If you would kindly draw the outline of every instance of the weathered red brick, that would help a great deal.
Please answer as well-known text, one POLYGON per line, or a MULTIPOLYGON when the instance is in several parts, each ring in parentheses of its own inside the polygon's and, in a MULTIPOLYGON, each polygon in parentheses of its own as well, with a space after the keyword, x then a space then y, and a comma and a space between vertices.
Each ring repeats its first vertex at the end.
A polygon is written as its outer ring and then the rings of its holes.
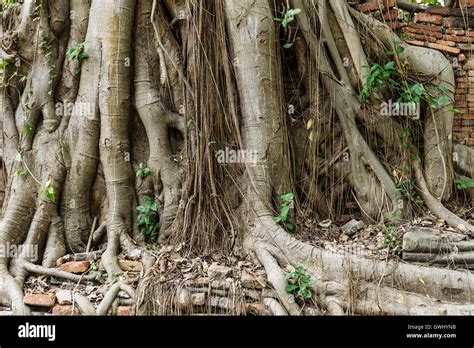
POLYGON ((458 77, 455 79, 456 83, 467 83, 468 81, 467 76, 461 76, 463 77, 458 77))
POLYGON ((467 83, 458 83, 456 87, 458 88, 462 88, 466 89, 468 88, 473 84, 467 83))
POLYGON ((425 24, 415 23, 411 22, 413 23, 409 23, 409 27, 411 28, 424 30, 425 31, 442 33, 442 31, 440 26, 434 26, 430 24, 425 24))
POLYGON ((420 25, 416 27, 413 26, 413 24, 408 25, 410 26, 405 27, 402 31, 404 33, 409 32, 417 34, 423 34, 427 36, 427 37, 431 37, 439 39, 442 39, 443 35, 441 32, 436 32, 426 29, 420 25))
POLYGON ((376 0, 374 1, 358 5, 357 8, 359 11, 363 12, 376 11, 382 9, 382 10, 387 9, 388 9, 395 6, 396 4, 396 0, 376 0))
POLYGON ((90 264, 88 261, 73 261, 62 264, 60 267, 61 270, 66 272, 73 273, 83 273, 87 271, 88 271, 90 264))
POLYGON ((432 23, 437 25, 441 25, 443 20, 443 16, 439 15, 430 14, 426 13, 418 13, 415 18, 415 22, 417 23, 421 22, 428 23, 432 23))
POLYGON ((449 35, 443 35, 442 38, 443 40, 447 40, 456 42, 465 43, 470 43, 474 42, 474 37, 463 36, 449 35))
POLYGON ((131 271, 140 272, 143 270, 143 266, 141 262, 140 261, 122 260, 119 259, 119 265, 123 271, 131 271))
POLYGON ((130 306, 118 306, 117 309, 117 316, 132 316, 133 314, 133 308, 130 306))
POLYGON ((436 38, 422 34, 417 34, 409 32, 407 33, 404 34, 404 35, 411 38, 422 41, 436 42, 436 38))
POLYGON ((467 23, 467 28, 471 28, 474 27, 474 19, 472 18, 466 19, 468 18, 458 17, 445 17, 442 21, 442 25, 447 28, 462 28, 466 29, 466 25, 467 23))
POLYGON ((412 41, 407 41, 409 44, 417 46, 427 47, 442 51, 444 51, 454 55, 458 55, 460 53, 460 49, 453 47, 451 47, 434 43, 425 42, 421 41, 414 40, 412 41))
POLYGON ((56 299, 54 294, 39 294, 27 293, 24 297, 24 303, 28 305, 44 307, 53 307, 56 299))
POLYGON ((465 31, 461 29, 454 29, 448 28, 450 29, 446 29, 446 33, 452 35, 458 35, 463 36, 465 35, 465 31))
POLYGON ((396 10, 392 10, 383 15, 383 19, 389 21, 395 21, 399 18, 400 14, 400 12, 396 10))
POLYGON ((52 311, 52 315, 61 316, 65 316, 80 315, 81 313, 79 309, 75 306, 69 305, 60 305, 58 304, 53 307, 52 311))
POLYGON ((442 45, 453 47, 456 46, 456 43, 452 41, 441 40, 437 40, 436 43, 442 45))
POLYGON ((460 6, 463 7, 474 7, 474 0, 460 0, 460 6))
POLYGON ((458 46, 461 50, 466 51, 473 51, 474 49, 474 44, 458 44, 458 46))
POLYGON ((458 8, 442 7, 433 6, 429 6, 425 11, 425 12, 433 14, 437 14, 441 15, 445 17, 450 16, 456 16, 460 17, 464 16, 473 17, 474 15, 474 10, 470 9, 463 8, 463 9, 458 8))

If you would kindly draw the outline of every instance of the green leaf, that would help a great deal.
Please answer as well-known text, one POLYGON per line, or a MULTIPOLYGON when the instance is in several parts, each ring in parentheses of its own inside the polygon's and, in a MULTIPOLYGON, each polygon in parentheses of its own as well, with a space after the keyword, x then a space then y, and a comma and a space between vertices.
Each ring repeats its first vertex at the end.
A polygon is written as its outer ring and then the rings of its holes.
POLYGON ((281 210, 281 214, 280 215, 282 220, 285 221, 287 220, 288 213, 290 208, 287 204, 286 206, 283 206, 281 210))
POLYGON ((417 155, 413 155, 412 158, 412 160, 416 162, 421 163, 421 159, 419 155, 415 154, 417 155))
POLYGON ((414 84, 411 88, 411 92, 419 96, 423 95, 424 91, 424 89, 421 84, 417 83, 418 84, 414 84))
POLYGON ((310 298, 312 297, 312 293, 311 290, 307 289, 303 289, 305 290, 302 290, 302 294, 304 298, 310 298))
POLYGON ((143 199, 144 203, 146 206, 150 206, 154 202, 153 199, 148 196, 144 196, 143 199))
POLYGON ((386 63, 384 67, 384 69, 394 69, 395 62, 394 61, 390 61, 386 63))
POLYGON ((285 290, 288 293, 290 293, 297 289, 299 287, 296 285, 292 285, 288 284, 290 285, 286 285, 285 290))
POLYGON ((400 46, 399 46, 396 48, 396 52, 399 53, 405 52, 403 51, 405 50, 404 47, 400 46))
POLYGON ((288 193, 284 195, 283 195, 280 197, 283 202, 288 203, 294 199, 294 195, 292 193, 288 193))
POLYGON ((56 199, 54 189, 52 186, 49 186, 47 189, 47 199, 51 202, 55 202, 56 199))
POLYGON ((31 125, 27 122, 25 122, 23 126, 23 132, 25 135, 29 135, 31 133, 32 129, 31 125))
POLYGON ((288 49, 292 47, 293 45, 293 43, 288 43, 290 42, 286 43, 283 45, 283 48, 288 49))
POLYGON ((279 223, 281 220, 282 222, 282 217, 280 216, 277 216, 273 217, 274 222, 279 223))
POLYGON ((294 225, 292 223, 286 222, 285 225, 289 230, 293 230, 294 229, 294 225))
POLYGON ((449 98, 447 96, 443 96, 439 98, 437 102, 438 102, 438 105, 442 105, 449 101, 449 98))
POLYGON ((18 175, 24 175, 28 172, 24 169, 17 169, 16 172, 18 175))

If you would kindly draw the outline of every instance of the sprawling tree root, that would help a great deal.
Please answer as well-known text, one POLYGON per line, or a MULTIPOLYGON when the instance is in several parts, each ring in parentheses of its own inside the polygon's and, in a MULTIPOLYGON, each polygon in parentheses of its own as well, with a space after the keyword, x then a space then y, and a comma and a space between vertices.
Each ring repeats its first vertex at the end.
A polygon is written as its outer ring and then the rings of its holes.
MULTIPOLYGON (((271 164, 279 158, 278 153, 262 150, 271 149, 274 141, 280 136, 271 128, 281 120, 281 113, 270 93, 246 93, 244 86, 254 85, 257 91, 263 91, 273 82, 272 90, 276 91, 278 82, 265 77, 269 75, 278 76, 274 64, 264 65, 258 61, 246 62, 244 53, 253 46, 257 57, 275 56, 275 48, 266 41, 273 42, 269 27, 271 20, 264 3, 246 2, 238 5, 228 0, 225 7, 229 14, 229 34, 234 52, 240 64, 235 67, 237 79, 241 92, 242 117, 246 123, 253 124, 257 121, 262 133, 253 137, 253 127, 243 129, 244 144, 256 147, 260 156, 259 165, 249 170, 251 183, 248 195, 253 198, 247 208, 254 212, 254 219, 247 217, 246 221, 251 226, 245 237, 244 246, 254 252, 267 271, 270 283, 274 286, 285 309, 291 314, 295 313, 294 304, 285 293, 281 270, 278 265, 303 265, 321 282, 337 282, 339 289, 334 288, 327 294, 325 303, 330 313, 341 314, 344 308, 352 313, 432 314, 438 311, 453 313, 471 313, 472 307, 453 303, 436 303, 426 300, 423 295, 440 300, 464 303, 471 303, 472 283, 473 277, 471 273, 410 265, 399 263, 375 261, 352 255, 344 257, 300 242, 274 223, 271 212, 268 208, 272 190, 271 164), (355 296, 354 303, 350 303, 347 287, 352 278, 367 285, 357 287, 366 297, 355 296), (388 300, 381 304, 379 299, 397 294, 393 301, 388 300), (403 298, 414 307, 399 306, 403 298), (247 13, 241 8, 250 8, 247 13), (255 29, 255 22, 260 24, 255 29)), ((325 55, 323 48, 317 53, 321 77, 327 88, 336 91, 335 105, 352 153, 360 152, 359 158, 377 163, 362 137, 354 127, 355 117, 348 118, 355 105, 354 98, 350 99, 346 95, 353 94, 351 86, 340 87, 343 83, 337 82, 325 55), (359 143, 350 143, 359 137, 359 143)), ((453 215, 430 192, 434 190, 439 200, 451 191, 451 184, 446 184, 451 174, 448 168, 449 160, 443 161, 441 180, 432 180, 438 184, 427 185, 420 167, 416 167, 417 176, 423 196, 433 211, 461 230, 471 230, 471 226, 460 218, 450 219, 453 215)), ((436 134, 437 155, 432 155, 431 146, 425 156, 445 159, 450 157, 446 132, 430 131, 430 139, 436 134)), ((312 35, 303 2, 295 1, 294 7, 303 9, 299 21, 309 46, 314 43, 316 36, 312 35)), ((353 175, 356 187, 366 186, 368 173, 361 162, 352 159, 353 175), (359 186, 356 178, 360 175, 359 186)), ((439 115, 433 113, 427 124, 428 129, 439 127, 450 132, 450 126, 442 122, 446 118, 451 122, 450 116, 441 111, 439 115)), ((384 167, 371 165, 373 170, 383 173, 377 176, 381 182, 392 183, 384 167)), ((423 71, 423 67, 414 57, 415 53, 407 49, 414 65, 423 71)), ((342 13, 340 4, 333 4, 335 9, 342 13)), ((425 169, 431 174, 430 164, 426 163, 425 169)), ((358 194, 363 197, 365 192, 359 189, 358 194)), ((448 68, 443 59, 443 70, 448 68)), ((369 192, 373 195, 373 191, 366 190, 365 197, 369 192)), ((384 185, 385 192, 389 185, 384 185)))
MULTIPOLYGON (((432 212, 462 232, 474 234, 474 227, 447 209, 442 203, 453 196, 453 172, 451 134, 453 116, 448 107, 428 110, 421 118, 422 147, 404 148, 402 121, 378 116, 374 111, 384 96, 376 94, 364 105, 356 97, 363 84, 369 54, 380 57, 398 38, 382 24, 349 8, 346 2, 333 0, 290 0, 291 7, 303 10, 288 27, 278 31, 274 18, 279 13, 265 0, 186 1, 126 0, 25 0, 22 4, 4 5, 1 56, 14 62, 6 66, 0 99, 3 115, 3 165, 7 180, 0 231, 0 244, 25 247, 18 256, 0 255, 0 302, 22 315, 30 311, 23 303, 23 286, 28 273, 43 274, 76 282, 89 281, 93 277, 72 275, 52 268, 66 252, 81 253, 108 242, 101 259, 111 279, 121 272, 116 254, 138 250, 145 243, 137 224, 136 205, 147 195, 154 198, 159 209, 160 243, 172 233, 173 240, 187 241, 192 251, 228 250, 239 242, 263 265, 281 303, 266 298, 264 303, 274 315, 300 315, 300 305, 285 291, 284 267, 302 265, 318 282, 313 299, 323 311, 334 315, 362 313, 389 314, 469 314, 472 310, 473 277, 472 273, 367 259, 357 255, 340 255, 300 242, 272 220, 279 195, 293 191, 297 210, 300 204, 299 194, 307 199, 317 196, 312 205, 326 215, 334 214, 332 195, 354 198, 366 220, 381 222, 410 215, 408 199, 399 192, 394 173, 411 163, 416 189, 432 212), (290 113, 282 75, 284 63, 293 64, 302 81, 301 116, 290 113), (217 163, 214 151, 228 147, 256 154, 255 161, 243 163, 217 163), (142 161, 151 171, 151 177, 134 180, 134 172, 142 161), (293 49, 279 49, 279 34, 294 41, 293 49), (357 30, 363 27, 375 44, 368 46, 357 30), (34 256, 26 251, 37 247, 34 256)), ((395 57, 397 63, 406 58, 415 74, 432 76, 431 85, 453 91, 453 74, 442 54, 402 44, 406 51, 395 57)), ((83 313, 106 315, 120 290, 132 295, 133 289, 120 282, 112 285, 97 310, 82 295, 73 296, 83 313)), ((461 174, 473 177, 472 150, 458 146, 456 165, 461 174)), ((155 260, 143 253, 147 269, 155 260)))

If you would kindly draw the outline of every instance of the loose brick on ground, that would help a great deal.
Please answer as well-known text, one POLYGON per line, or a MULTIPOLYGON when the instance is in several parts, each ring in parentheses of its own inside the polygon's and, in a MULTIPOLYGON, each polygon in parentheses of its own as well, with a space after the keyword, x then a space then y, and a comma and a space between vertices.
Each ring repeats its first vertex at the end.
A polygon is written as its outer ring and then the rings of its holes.
POLYGON ((52 311, 52 315, 59 316, 60 316, 82 315, 79 309, 75 306, 69 305, 60 305, 58 304, 54 306, 52 311))
POLYGON ((24 296, 23 300, 25 304, 34 306, 45 307, 53 307, 55 303, 56 299, 54 294, 38 294, 28 293, 24 296))
POLYGON ((437 25, 441 25, 443 20, 443 16, 439 15, 430 14, 426 13, 418 13, 415 18, 415 22, 417 23, 422 22, 428 23, 432 23, 437 25))
POLYGON ((87 271, 88 271, 90 265, 89 261, 73 261, 62 264, 60 267, 61 270, 66 272, 73 273, 83 273, 87 271))

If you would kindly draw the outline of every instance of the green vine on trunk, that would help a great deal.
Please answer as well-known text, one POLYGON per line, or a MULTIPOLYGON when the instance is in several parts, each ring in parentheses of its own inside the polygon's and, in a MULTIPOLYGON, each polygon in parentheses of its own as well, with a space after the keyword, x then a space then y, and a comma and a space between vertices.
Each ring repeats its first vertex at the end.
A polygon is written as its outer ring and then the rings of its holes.
MULTIPOLYGON (((428 83, 413 82, 409 75, 409 63, 405 60, 401 60, 398 66, 394 60, 390 60, 383 64, 374 63, 369 67, 370 71, 367 75, 363 76, 366 82, 358 97, 362 101, 366 101, 370 99, 374 92, 383 93, 388 90, 393 95, 397 95, 396 105, 400 106, 400 103, 405 103, 409 106, 410 110, 417 110, 417 105, 424 101, 432 108, 443 108, 451 99, 447 96, 453 93, 444 87, 437 87, 433 86, 428 83), (430 88, 434 91, 434 93, 426 91, 430 88)), ((394 50, 385 51, 385 55, 388 57, 394 56, 404 52, 404 48, 398 41, 394 41, 394 50)), ((448 111, 459 114, 459 110, 452 108, 448 111)))

